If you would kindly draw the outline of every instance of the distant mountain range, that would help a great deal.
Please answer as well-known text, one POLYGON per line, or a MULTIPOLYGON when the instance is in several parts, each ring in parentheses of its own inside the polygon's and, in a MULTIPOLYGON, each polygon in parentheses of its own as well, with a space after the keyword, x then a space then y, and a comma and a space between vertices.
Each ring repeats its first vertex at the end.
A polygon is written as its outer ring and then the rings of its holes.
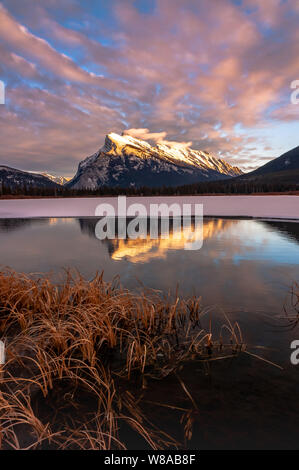
POLYGON ((299 146, 253 171, 245 174, 237 167, 229 165, 225 160, 215 158, 209 153, 179 146, 175 147, 164 144, 159 144, 152 146, 147 142, 125 135, 111 133, 106 136, 104 145, 98 152, 82 161, 79 165, 77 173, 72 179, 56 176, 46 173, 40 174, 31 172, 31 173, 0 165, 0 187, 20 188, 24 187, 41 189, 65 187, 71 189, 90 189, 95 190, 103 186, 112 187, 164 187, 185 185, 196 183, 222 180, 227 181, 269 183, 290 183, 299 184, 299 146))
POLYGON ((4 186, 12 188, 32 188, 32 187, 40 189, 53 188, 59 188, 60 185, 48 178, 41 174, 27 172, 16 169, 6 166, 2 165, 0 168, 0 188, 4 186))
POLYGON ((46 173, 42 173, 42 175, 54 182, 58 184, 63 186, 64 185, 69 182, 70 178, 68 178, 60 176, 54 176, 50 174, 46 173))
POLYGON ((223 160, 215 158, 207 152, 199 151, 181 147, 173 147, 163 144, 152 146, 147 142, 125 135, 110 133, 106 137, 104 146, 97 152, 80 163, 75 177, 65 185, 73 189, 96 189, 102 186, 116 187, 135 187, 146 186, 150 187, 175 186, 203 181, 225 179, 243 174, 239 168, 233 167, 223 160))
POLYGON ((269 162, 257 169, 249 173, 243 175, 238 178, 239 181, 259 182, 260 183, 265 182, 265 183, 269 182, 278 183, 276 182, 285 183, 294 183, 299 185, 299 146, 285 153, 279 157, 269 162))

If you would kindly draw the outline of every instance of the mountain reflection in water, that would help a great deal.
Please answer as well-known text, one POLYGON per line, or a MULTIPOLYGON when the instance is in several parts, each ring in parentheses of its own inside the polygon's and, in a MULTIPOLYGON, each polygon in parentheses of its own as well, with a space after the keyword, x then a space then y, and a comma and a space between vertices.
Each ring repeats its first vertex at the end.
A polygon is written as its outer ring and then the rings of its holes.
POLYGON ((204 305, 217 305, 229 308, 256 311, 265 311, 272 315, 281 313, 285 299, 292 283, 299 280, 299 224, 294 222, 246 219, 218 218, 204 218, 202 230, 203 234, 203 246, 200 250, 189 251, 184 249, 185 239, 177 239, 175 231, 171 228, 169 238, 151 239, 148 233, 145 239, 128 239, 98 240, 94 234, 98 218, 56 218, 48 219, 0 219, 0 265, 9 266, 20 272, 35 273, 51 272, 53 276, 60 277, 66 268, 76 269, 90 280, 97 271, 104 271, 105 279, 110 280, 118 274, 123 285, 131 289, 137 288, 140 282, 147 287, 157 289, 162 292, 175 291, 178 284, 181 296, 197 295, 202 296, 204 305))
MULTIPOLYGON (((273 318, 281 315, 292 284, 299 281, 299 224, 295 222, 265 220, 221 218, 204 218, 202 230, 203 238, 203 246, 200 250, 189 251, 184 249, 185 238, 178 239, 172 226, 168 238, 151 239, 148 232, 145 239, 126 239, 98 240, 94 234, 98 218, 43 218, 41 219, 0 219, 0 263, 3 267, 8 266, 20 272, 31 273, 51 273, 54 278, 61 279, 65 274, 65 268, 75 269, 88 279, 92 279, 96 272, 104 271, 104 278, 111 281, 115 276, 119 276, 121 283, 129 289, 138 289, 141 285, 167 293, 174 294, 178 285, 180 297, 194 295, 201 296, 203 305, 211 308, 214 312, 223 309, 227 312, 238 312, 238 320, 245 325, 247 336, 252 333, 252 338, 259 344, 271 345, 274 337, 272 333, 266 334, 262 322, 263 317, 272 322, 273 318)), ((289 346, 283 350, 288 361, 289 346)), ((191 223, 190 231, 195 229, 191 223)))
MULTIPOLYGON (((129 239, 120 239, 116 238, 112 240, 107 240, 103 241, 108 245, 108 250, 110 255, 113 260, 118 260, 127 259, 133 263, 145 263, 155 258, 161 259, 165 259, 169 250, 184 250, 186 245, 192 237, 196 240, 201 239, 205 240, 217 236, 218 233, 226 231, 234 222, 233 220, 219 219, 211 219, 209 220, 204 220, 202 226, 195 224, 194 220, 187 226, 185 231, 174 226, 172 220, 170 223, 169 233, 161 228, 161 223, 159 227, 159 238, 153 240, 150 236, 149 223, 147 223, 148 230, 145 238, 129 239)), ((95 236, 95 229, 97 221, 90 219, 79 219, 80 227, 83 233, 88 234, 93 237, 95 236)))

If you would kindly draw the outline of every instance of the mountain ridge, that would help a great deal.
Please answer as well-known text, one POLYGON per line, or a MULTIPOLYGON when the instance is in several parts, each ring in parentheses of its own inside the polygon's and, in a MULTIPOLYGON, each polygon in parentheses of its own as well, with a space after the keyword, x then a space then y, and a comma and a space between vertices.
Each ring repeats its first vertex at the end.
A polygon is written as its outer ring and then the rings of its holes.
POLYGON ((217 159, 207 152, 190 149, 182 145, 172 146, 160 143, 152 147, 148 142, 125 135, 120 136, 112 133, 107 135, 103 146, 94 154, 80 162, 77 173, 72 179, 52 175, 48 173, 28 172, 4 165, 0 165, 0 192, 5 188, 17 189, 19 193, 23 189, 62 189, 97 189, 102 186, 121 187, 181 187, 195 183, 223 181, 224 188, 232 182, 248 184, 273 184, 284 187, 289 184, 299 186, 299 146, 270 161, 261 167, 249 173, 241 174, 241 170, 228 164, 225 160, 217 159), (83 177, 84 181, 79 181, 83 177))
POLYGON ((162 186, 175 186, 202 181, 222 179, 243 174, 240 169, 232 166, 224 160, 215 158, 207 152, 190 149, 182 146, 171 146, 162 143, 152 146, 148 142, 125 135, 111 133, 106 135, 104 145, 94 154, 88 157, 79 163, 78 170, 75 176, 65 186, 75 189, 96 189, 102 186, 118 186, 122 187, 137 186, 149 186, 153 187, 162 186))
POLYGON ((56 176, 49 173, 43 172, 42 175, 54 182, 62 186, 63 186, 72 178, 69 178, 61 176, 56 176))
POLYGON ((299 170, 299 146, 298 146, 286 152, 278 157, 271 160, 262 166, 251 172, 244 175, 243 174, 243 178, 248 177, 252 177, 264 175, 278 172, 294 170, 299 170))
POLYGON ((50 188, 54 189, 60 187, 60 185, 48 178, 42 174, 38 173, 24 171, 5 165, 0 165, 0 183, 1 187, 6 186, 15 189, 25 187, 37 188, 42 189, 50 188))

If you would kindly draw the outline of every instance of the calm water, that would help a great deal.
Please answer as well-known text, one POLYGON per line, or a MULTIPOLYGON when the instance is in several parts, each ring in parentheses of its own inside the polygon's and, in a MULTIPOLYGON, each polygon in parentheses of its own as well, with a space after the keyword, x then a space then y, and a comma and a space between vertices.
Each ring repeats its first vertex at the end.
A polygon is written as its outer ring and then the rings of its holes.
MULTIPOLYGON (((119 274, 123 286, 135 289, 139 288, 141 283, 147 287, 158 289, 165 293, 175 291, 178 284, 180 294, 186 296, 196 294, 202 296, 203 305, 211 308, 214 329, 225 310, 231 319, 239 322, 250 351, 282 365, 284 369, 280 370, 245 354, 234 362, 215 361, 212 377, 205 377, 197 366, 192 364, 181 372, 184 382, 201 410, 196 420, 191 448, 274 448, 298 448, 299 407, 298 403, 299 367, 290 363, 290 342, 299 338, 299 327, 292 330, 283 328, 283 306, 290 308, 290 288, 295 281, 299 281, 299 223, 269 221, 210 218, 204 220, 203 232, 204 240, 203 247, 197 251, 184 251, 184 241, 177 240, 172 235, 168 239, 150 240, 122 240, 100 241, 95 237, 96 219, 66 219, 0 220, 0 264, 29 273, 52 272, 55 278, 60 278, 65 267, 76 268, 90 279, 98 271, 104 270, 107 281, 119 274)), ((161 402, 170 400, 172 404, 184 407, 188 406, 188 400, 175 378, 160 382, 154 381, 147 392, 149 400, 161 402)), ((167 424, 166 430, 172 433, 173 429, 180 427, 177 416, 171 416, 168 409, 161 408, 154 419, 167 424)))
MULTIPOLYGON (((167 239, 149 240, 110 240, 100 241, 95 236, 96 219, 53 219, 0 219, 0 262, 2 266, 9 266, 18 271, 27 272, 51 272, 57 277, 65 267, 76 268, 90 279, 96 272, 104 270, 106 281, 119 274, 123 286, 136 289, 140 284, 166 292, 174 292, 178 284, 180 294, 186 296, 195 294, 201 296, 203 305, 212 307, 213 311, 218 312, 222 308, 245 326, 249 340, 256 343, 284 349, 283 359, 288 360, 290 347, 281 346, 282 337, 271 330, 272 322, 283 313, 283 308, 289 297, 288 293, 293 283, 299 280, 299 223, 290 222, 210 218, 204 220, 203 232, 204 238, 203 247, 197 251, 184 251, 184 240, 180 241, 171 236, 167 239)), ((283 339, 285 346, 291 337, 284 334, 283 339)))

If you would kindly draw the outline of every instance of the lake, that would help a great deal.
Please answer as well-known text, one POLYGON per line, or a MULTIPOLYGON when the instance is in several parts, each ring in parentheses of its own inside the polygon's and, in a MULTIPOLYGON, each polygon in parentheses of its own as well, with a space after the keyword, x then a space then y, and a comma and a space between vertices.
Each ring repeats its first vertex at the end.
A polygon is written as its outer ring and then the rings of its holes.
MULTIPOLYGON (((240 376, 240 362, 221 375, 221 397, 227 396, 225 403, 230 408, 229 417, 237 422, 239 444, 219 438, 219 446, 235 448, 242 445, 275 447, 280 443, 283 448, 297 441, 294 436, 287 440, 282 426, 290 426, 289 433, 299 425, 297 399, 299 366, 293 366, 290 362, 290 342, 299 337, 299 329, 285 328, 284 307, 291 311, 290 290, 295 281, 299 281, 299 223, 287 221, 222 218, 205 218, 203 225, 203 245, 200 250, 190 251, 184 250, 184 241, 177 240, 173 233, 166 239, 151 240, 149 236, 143 240, 98 240, 95 235, 96 218, 37 218, 33 219, 0 219, 0 261, 2 266, 9 266, 18 271, 30 273, 52 273, 53 277, 59 279, 63 274, 64 268, 78 269, 86 278, 92 278, 96 272, 104 270, 104 278, 109 281, 119 274, 121 284, 131 289, 139 289, 143 286, 161 291, 162 295, 169 293, 174 296, 177 287, 181 296, 201 295, 203 306, 209 309, 217 324, 224 311, 233 320, 238 321, 251 351, 283 366, 283 372, 269 365, 247 357, 240 376), (233 400, 228 376, 236 386, 236 395, 233 400), (257 431, 255 422, 260 413, 264 414, 257 431), (247 436, 250 426, 255 430, 253 435, 247 436), (247 421, 246 433, 243 420, 247 421)), ((221 434, 227 415, 222 415, 213 404, 214 415, 209 400, 219 400, 219 392, 210 391, 208 381, 197 394, 206 393, 197 397, 203 404, 202 419, 209 423, 209 416, 213 415, 213 431, 205 437, 201 436, 203 447, 212 448, 215 442, 210 436, 215 432, 221 434)), ((189 373, 190 387, 195 387, 193 375, 189 373)))
POLYGON ((294 282, 299 281, 299 223, 295 222, 246 219, 214 218, 204 218, 203 229, 203 245, 201 250, 184 250, 184 240, 177 240, 172 232, 167 239, 151 240, 148 234, 147 239, 105 240, 98 240, 95 235, 95 229, 98 218, 34 218, 32 219, 0 219, 0 260, 2 266, 9 266, 18 271, 29 273, 51 273, 56 277, 62 276, 65 268, 78 269, 86 278, 92 278, 97 271, 104 271, 105 280, 110 280, 119 274, 122 285, 134 290, 142 285, 148 288, 158 289, 163 293, 175 293, 177 287, 181 296, 201 295, 203 304, 216 312, 223 309, 245 324, 248 333, 253 332, 255 337, 250 339, 269 346, 272 341, 267 329, 256 328, 256 321, 260 324, 270 322, 282 315, 284 306, 289 299, 289 292, 294 282))

